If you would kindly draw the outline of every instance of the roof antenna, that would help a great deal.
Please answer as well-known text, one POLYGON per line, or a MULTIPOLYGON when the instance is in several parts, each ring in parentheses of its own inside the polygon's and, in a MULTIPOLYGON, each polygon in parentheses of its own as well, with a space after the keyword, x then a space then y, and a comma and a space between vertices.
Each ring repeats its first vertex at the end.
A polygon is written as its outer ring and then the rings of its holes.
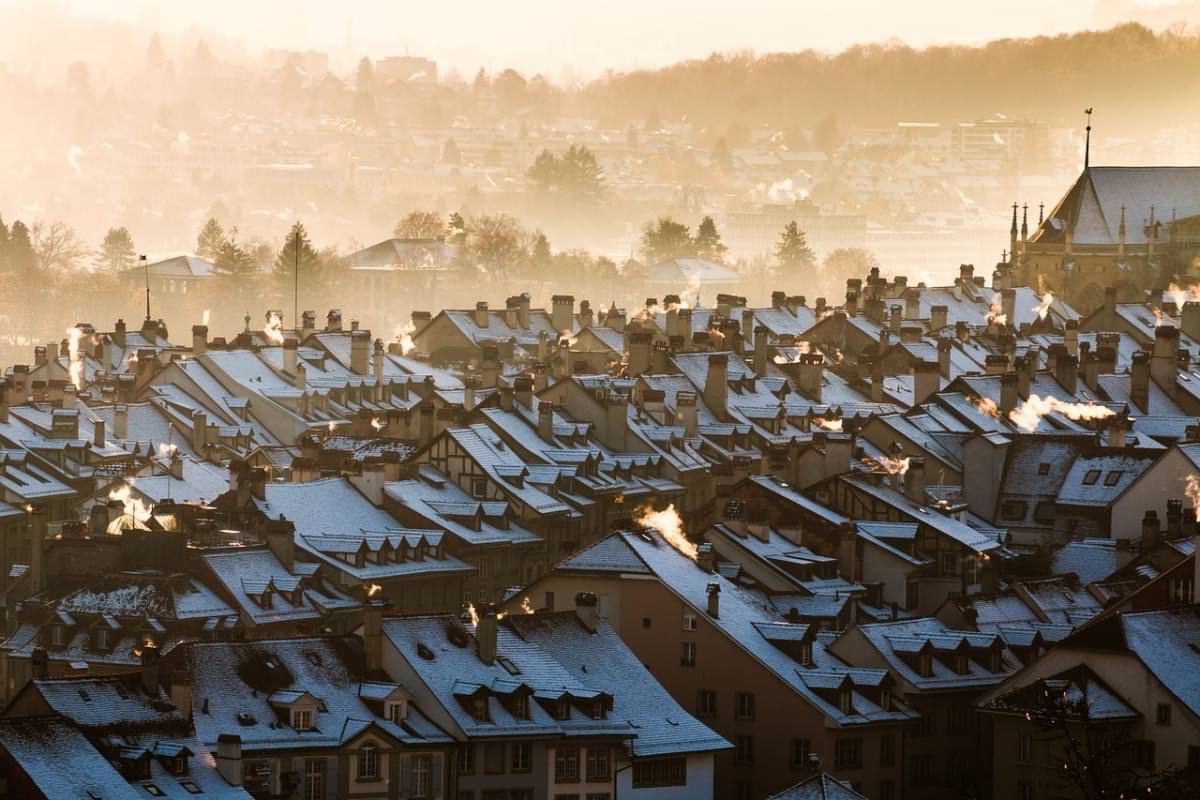
POLYGON ((151 320, 150 284, 147 255, 139 254, 138 259, 142 264, 144 268, 146 304, 146 320, 151 320))
POLYGON ((1092 107, 1085 108, 1085 113, 1087 117, 1087 121, 1085 137, 1085 170, 1089 168, 1090 148, 1090 134, 1092 129, 1091 122, 1091 118, 1093 111, 1092 107))

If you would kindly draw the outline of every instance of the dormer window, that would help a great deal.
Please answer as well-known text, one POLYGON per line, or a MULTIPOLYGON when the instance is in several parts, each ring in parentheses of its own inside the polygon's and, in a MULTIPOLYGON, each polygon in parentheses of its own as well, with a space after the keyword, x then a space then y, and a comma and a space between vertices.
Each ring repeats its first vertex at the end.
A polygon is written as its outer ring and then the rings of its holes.
POLYGON ((169 759, 165 762, 168 770, 174 775, 179 776, 188 774, 189 764, 186 756, 181 755, 169 759))
POLYGON ((385 714, 387 719, 394 723, 399 724, 403 722, 405 718, 405 705, 403 701, 388 701, 385 706, 385 714))
POLYGON ((852 691, 848 686, 839 690, 839 707, 842 714, 849 714, 853 712, 852 695, 852 691))
POLYGON ((807 667, 812 666, 813 662, 813 655, 812 642, 808 641, 801 641, 799 649, 799 661, 801 665, 807 667))
POLYGON ((961 652, 956 654, 955 661, 956 672, 960 675, 964 675, 968 673, 969 669, 969 660, 967 654, 961 652))
POLYGON ((890 687, 885 686, 881 688, 880 704, 881 708, 886 711, 889 711, 893 710, 892 705, 892 695, 890 687))
POLYGON ((989 662, 989 669, 994 673, 1002 672, 1002 655, 999 648, 993 648, 990 653, 989 662))
POLYGON ((103 651, 110 649, 110 631, 105 627, 100 627, 96 629, 94 637, 94 649, 103 651))
POLYGON ((65 625, 59 624, 53 624, 50 629, 50 640, 52 645, 57 646, 65 646, 67 639, 67 630, 65 625))
POLYGON ((570 702, 565 699, 559 699, 554 706, 554 718, 561 721, 570 719, 570 702))
POLYGON ((591 711, 591 718, 594 720, 601 720, 605 719, 605 706, 603 700, 599 699, 593 700, 591 711))
POLYGON ((312 720, 312 714, 311 710, 306 710, 294 709, 291 714, 292 727, 298 731, 306 731, 313 729, 312 720))
POLYGON ((472 699, 472 716, 475 721, 481 722, 485 722, 489 720, 486 697, 482 696, 477 696, 472 699))
POLYGON ((512 699, 512 713, 515 718, 521 720, 528 720, 530 717, 528 699, 526 695, 522 694, 515 694, 512 699))
POLYGON ((921 676, 926 677, 932 676, 932 654, 923 651, 919 656, 919 672, 921 676))

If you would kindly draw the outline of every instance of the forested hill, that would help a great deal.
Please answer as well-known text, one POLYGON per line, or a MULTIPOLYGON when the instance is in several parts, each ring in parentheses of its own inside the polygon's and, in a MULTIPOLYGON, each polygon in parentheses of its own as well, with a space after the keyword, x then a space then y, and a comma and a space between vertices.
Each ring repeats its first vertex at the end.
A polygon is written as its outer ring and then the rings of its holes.
POLYGON ((982 46, 939 46, 917 49, 898 43, 855 46, 834 55, 813 51, 766 54, 720 54, 659 69, 609 75, 586 86, 575 99, 581 112, 615 122, 632 118, 687 120, 720 133, 734 121, 748 128, 764 124, 786 129, 812 127, 833 113, 842 126, 888 125, 900 120, 942 121, 967 120, 1000 113, 1040 119, 1054 125, 1080 124, 1084 106, 1095 106, 1097 126, 1102 122, 1107 133, 1129 134, 1200 121, 1200 35, 1179 26, 1160 34, 1132 22, 1104 31, 994 41, 982 46))

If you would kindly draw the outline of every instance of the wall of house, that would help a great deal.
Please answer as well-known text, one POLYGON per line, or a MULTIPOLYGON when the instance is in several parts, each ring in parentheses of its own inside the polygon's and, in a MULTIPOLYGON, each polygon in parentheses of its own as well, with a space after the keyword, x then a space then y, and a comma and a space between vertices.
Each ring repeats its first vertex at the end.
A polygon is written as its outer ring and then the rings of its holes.
MULTIPOLYGON (((552 797, 551 788, 554 771, 553 749, 547 741, 522 739, 531 745, 530 770, 515 773, 511 767, 511 744, 502 740, 490 741, 471 741, 460 747, 472 749, 474 762, 472 772, 464 773, 455 768, 454 780, 458 794, 473 793, 476 798, 482 798, 484 790, 531 790, 535 798, 552 797), (488 748, 498 748, 501 752, 502 771, 488 772, 485 767, 488 748)), ((575 793, 578 784, 570 784, 570 793, 575 793)))
POLYGON ((618 763, 618 771, 616 775, 616 797, 622 800, 719 800, 723 796, 715 794, 716 787, 715 776, 715 756, 711 753, 688 755, 686 762, 686 784, 682 786, 633 788, 633 768, 628 760, 618 763))
POLYGON ((1195 467, 1178 449, 1172 448, 1150 467, 1118 497, 1111 507, 1111 538, 1117 539, 1136 540, 1141 538, 1142 532, 1141 524, 1146 510, 1155 510, 1160 521, 1165 525, 1167 501, 1171 499, 1186 499, 1186 479, 1197 472, 1195 467))

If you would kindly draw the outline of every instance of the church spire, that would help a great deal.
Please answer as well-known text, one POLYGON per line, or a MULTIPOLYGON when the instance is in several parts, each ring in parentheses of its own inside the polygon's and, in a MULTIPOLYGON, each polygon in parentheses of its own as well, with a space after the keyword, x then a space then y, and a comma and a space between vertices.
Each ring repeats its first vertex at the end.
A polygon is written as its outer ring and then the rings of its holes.
POLYGON ((1120 219, 1118 231, 1118 257, 1124 260, 1126 245, 1126 208, 1123 204, 1120 209, 1120 219))
POLYGON ((1021 235, 1022 242, 1026 242, 1028 239, 1028 205, 1027 203, 1022 206, 1022 212, 1021 235))
POLYGON ((1018 204, 1014 202, 1012 206, 1012 219, 1010 231, 1010 239, 1009 256, 1015 260, 1017 245, 1018 229, 1017 216, 1018 204))
POLYGON ((1085 113, 1087 117, 1087 123, 1085 131, 1085 161, 1084 166, 1085 170, 1089 168, 1090 154, 1090 134, 1092 129, 1091 122, 1091 118, 1093 111, 1092 107, 1085 108, 1085 113))

